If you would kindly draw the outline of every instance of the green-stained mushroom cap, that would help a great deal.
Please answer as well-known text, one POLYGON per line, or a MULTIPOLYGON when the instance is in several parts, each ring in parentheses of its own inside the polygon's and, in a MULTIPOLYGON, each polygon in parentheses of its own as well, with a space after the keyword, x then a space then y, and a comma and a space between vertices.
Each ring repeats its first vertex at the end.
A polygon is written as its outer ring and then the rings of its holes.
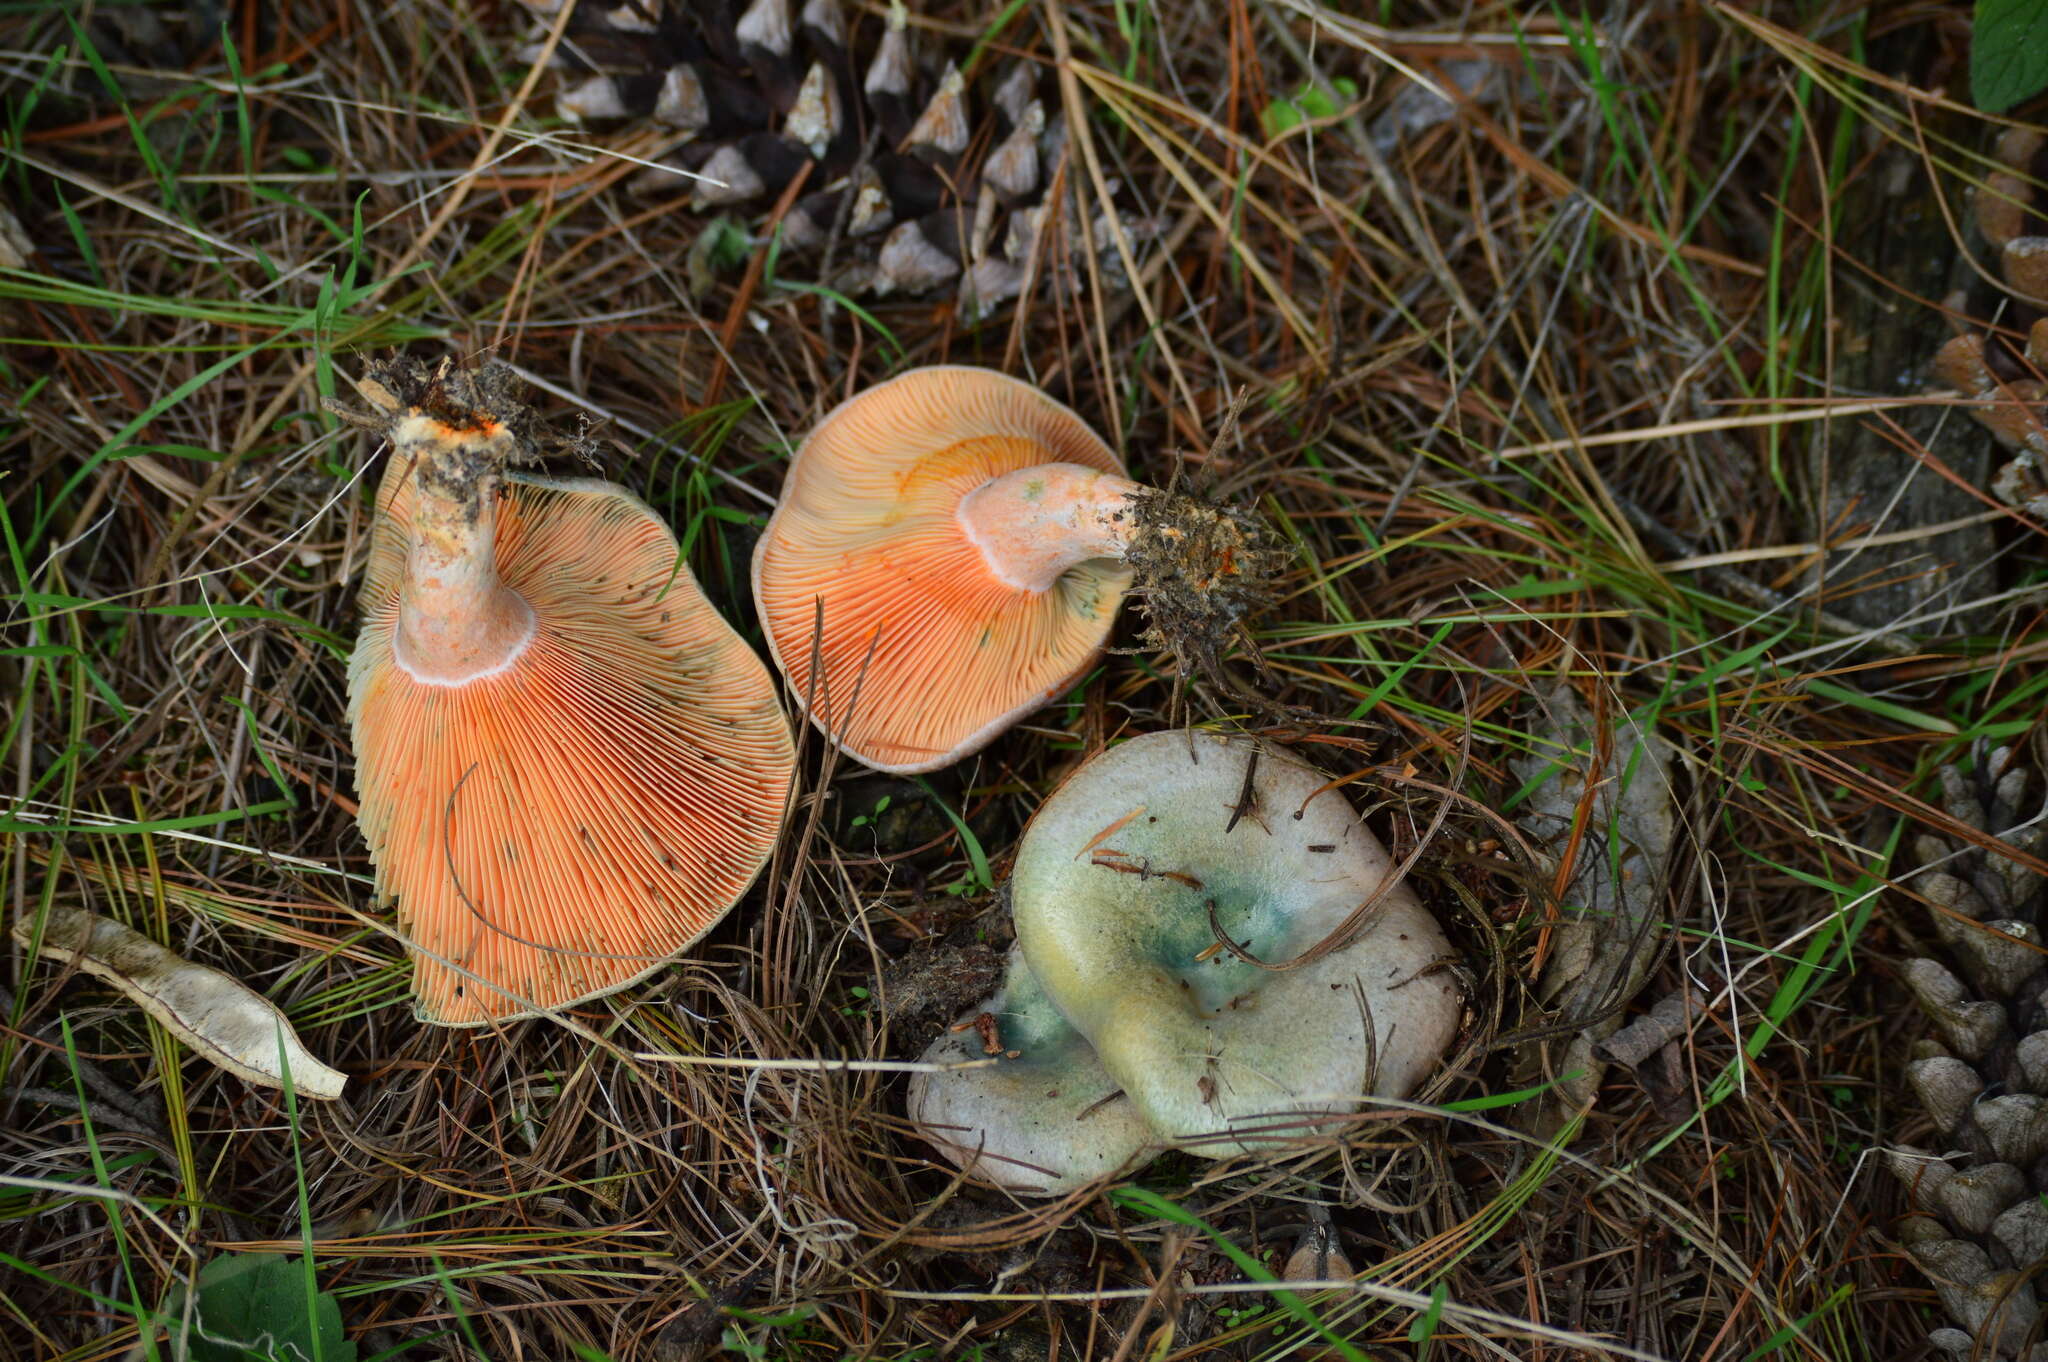
POLYGON ((1053 1006, 1015 948, 1002 986, 983 1007, 968 1013, 929 1047, 922 1059, 938 1065, 994 1058, 992 1066, 915 1074, 910 1081, 908 1110, 926 1137, 954 1163, 995 1184, 1016 1191, 1058 1195, 1131 1166, 1154 1137, 1081 1036, 1053 1006))
POLYGON ((1104 1067, 1161 1139, 1216 1158, 1310 1133, 1322 1116, 1356 1110, 1363 1095, 1406 1096, 1440 1060, 1457 1031, 1463 1003, 1447 965, 1455 958, 1437 924, 1395 874, 1389 856, 1323 774, 1291 750, 1259 739, 1175 730, 1134 739, 1083 767, 1042 806, 1020 843, 1012 883, 1018 943, 1048 998, 1092 1045, 1104 1067), (1346 944, 1306 964, 1276 969, 1320 944, 1368 903, 1371 910, 1346 944))
POLYGON ((1178 1147, 1211 1158, 1289 1146, 1358 1108, 1366 1096, 1406 1097, 1439 1062, 1455 1036, 1462 1011, 1448 942, 1341 793, 1299 754, 1264 740, 1182 730, 1136 738, 1082 767, 1041 808, 1020 842, 1011 884, 1018 941, 1002 991, 925 1054, 941 1063, 997 1055, 992 1067, 917 1075, 910 1088, 911 1117, 954 1162, 1013 1190, 1058 1193, 1125 1169, 1144 1151, 1178 1147), (1322 944, 1363 906, 1368 911, 1343 944, 1299 965, 1278 969, 1322 944))

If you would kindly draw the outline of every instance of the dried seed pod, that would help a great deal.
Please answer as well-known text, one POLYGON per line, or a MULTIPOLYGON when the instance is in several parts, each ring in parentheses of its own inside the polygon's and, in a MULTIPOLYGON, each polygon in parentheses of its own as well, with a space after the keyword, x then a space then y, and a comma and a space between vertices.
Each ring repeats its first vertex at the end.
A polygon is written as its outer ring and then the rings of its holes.
POLYGON ((839 102, 838 88, 832 74, 822 62, 814 62, 807 73, 785 124, 785 135, 806 147, 814 158, 823 159, 829 147, 840 136, 843 126, 843 112, 839 102))
POLYGON ((1286 1261, 1279 1278, 1284 1282, 1303 1282, 1328 1281, 1352 1277, 1355 1270, 1342 1250, 1334 1227, 1325 1220, 1311 1225, 1302 1235, 1297 1246, 1286 1261))
POLYGON ((2019 1202, 2000 1214, 1993 1224, 1991 1232, 1994 1239, 2016 1266, 2027 1267, 2048 1258, 2048 1207, 2034 1197, 2019 1202))
POLYGON ((2032 1163, 2048 1150, 2048 1102, 2033 1094, 2007 1094, 1977 1102, 1971 1114, 1978 1128, 1986 1137, 1995 1156, 2009 1164, 2024 1166, 2032 1163))
POLYGON ((557 110, 564 116, 579 121, 608 120, 627 116, 631 111, 622 97, 617 81, 608 75, 590 78, 556 97, 557 110))
POLYGON ((1922 864, 1943 868, 1921 874, 1916 887, 1937 909, 1933 921, 1960 966, 1957 973, 1928 958, 1906 962, 1903 978, 1942 1039, 1915 1041, 1906 1070, 1907 1082, 1953 1152, 1938 1161, 1909 1146, 1890 1151, 1886 1161, 1920 1212, 1900 1221, 1898 1236, 1933 1282, 1961 1338, 1977 1356, 2013 1356, 2037 1326, 2041 1309, 2025 1273, 2048 1256, 2048 1212, 2039 1195, 2048 1189, 2048 973, 2043 968, 2040 879, 2002 853, 2000 844, 2033 855, 2032 829, 2007 831, 2033 818, 2026 809, 2029 780, 2009 749, 1978 749, 1973 771, 1946 767, 1940 774, 1941 804, 1951 817, 1989 842, 1952 847, 1929 835, 1914 840, 1922 864))
POLYGON ((1950 1047, 1967 1061, 1981 1060, 2006 1032, 2005 1010, 1997 1004, 1972 1000, 1956 976, 1933 960, 1919 959, 1908 962, 1904 972, 1905 982, 1950 1047))
POLYGON ((1886 1162, 1894 1176, 1907 1187, 1914 1201, 1921 1204, 1930 1204, 1934 1192, 1953 1175, 1954 1170, 1945 1160, 1930 1152, 1913 1146, 1901 1146, 1886 1152, 1886 1162))
POLYGON ((890 232, 877 258, 874 291, 885 294, 892 291, 921 292, 947 282, 960 273, 958 256, 945 250, 925 229, 937 219, 943 223, 944 215, 935 215, 922 220, 902 223, 890 232))
POLYGON ((995 90, 993 99, 998 108, 1002 110, 1013 126, 1025 122, 1028 106, 1035 102, 1034 95, 1039 83, 1036 69, 1025 63, 1018 63, 1011 67, 995 90))
POLYGON ((2027 923, 2010 919, 1995 919, 1974 927, 1963 924, 1950 943, 1970 980, 1982 994, 1994 997, 2011 997, 2025 980, 2041 968, 2044 959, 2039 931, 2027 923))
POLYGON ((751 49, 785 60, 792 52, 793 40, 788 0, 753 0, 736 24, 735 31, 743 52, 751 49))
MULTIPOLYGON (((1064 120, 1048 112, 1045 67, 1029 60, 1007 64, 987 80, 970 86, 958 65, 966 53, 942 40, 917 50, 906 5, 892 1, 879 24, 867 19, 850 28, 839 0, 736 0, 700 5, 677 0, 637 0, 631 5, 589 6, 573 15, 566 42, 525 48, 531 60, 543 51, 566 72, 555 96, 560 111, 585 123, 616 124, 649 119, 684 135, 667 158, 627 181, 635 192, 670 195, 687 190, 697 211, 764 213, 808 162, 806 189, 814 195, 785 215, 782 242, 791 249, 829 251, 835 290, 904 294, 956 289, 961 309, 976 320, 1021 293, 1027 280, 1039 277, 1054 298, 1074 295, 1089 266, 1079 255, 1083 206, 1078 198, 1058 214, 1068 233, 1056 268, 1034 261, 1039 229, 1017 222, 1028 213, 1042 223, 1064 144, 1064 120), (885 240, 886 232, 908 222, 920 227, 885 240), (942 231, 941 215, 958 220, 942 231)), ((1121 211, 1104 218, 1090 201, 1099 276, 1110 288, 1126 287, 1116 236, 1143 237, 1149 225, 1121 211)), ((558 12, 557 0, 528 0, 535 12, 558 12)))
POLYGON ((1034 99, 1008 137, 990 155, 984 169, 984 179, 1005 202, 1015 203, 1026 198, 1037 190, 1039 178, 1038 136, 1043 132, 1045 119, 1042 105, 1034 99))
POLYGON ((1974 1243, 1951 1239, 1915 1245, 1910 1253, 1928 1274, 1950 1315, 1979 1340, 2004 1349, 2016 1349, 2026 1345, 2040 1311, 2032 1285, 2016 1272, 1994 1269, 1985 1250, 1974 1243))
POLYGON ((2022 1075, 2022 1085, 2028 1091, 2048 1095, 2048 1032, 2036 1032, 2021 1039, 2016 1048, 2016 1060, 2022 1075))
POLYGON ((970 134, 963 101, 965 82, 958 68, 949 61, 937 90, 918 117, 905 140, 905 149, 923 159, 947 165, 965 149, 970 134))
POLYGON ((1984 1086, 1982 1078, 1965 1063, 1950 1056, 1917 1061, 1907 1066, 1907 1077, 1923 1107, 1944 1135, 1952 1135, 1959 1127, 1984 1086))
POLYGON ((847 38, 844 16, 838 0, 807 0, 803 8, 799 23, 814 46, 844 47, 847 38))
MULTIPOLYGON (((59 905, 48 910, 40 943, 42 953, 114 985, 200 1056, 250 1082, 281 1089, 289 1083, 302 1098, 335 1099, 343 1094, 346 1076, 320 1062, 301 1042, 282 1009, 223 971, 188 961, 121 923, 92 912, 59 905)), ((36 934, 25 916, 13 922, 13 937, 26 947, 36 934)))
POLYGON ((704 83, 693 67, 683 64, 672 67, 664 74, 662 87, 651 112, 655 120, 667 126, 693 133, 698 133, 710 125, 711 116, 704 83))
POLYGON ((2001 136, 1996 154, 2002 167, 1990 174, 1975 196, 1975 214, 1981 234, 1998 251, 2000 268, 2013 300, 1998 319, 2003 326, 2024 328, 2028 335, 2023 370, 2006 342, 1971 332, 1946 343, 1932 360, 1935 376, 1976 401, 1967 410, 2016 456, 1993 475, 1994 495, 2036 517, 2048 517, 2048 479, 2044 479, 2044 457, 2048 457, 2048 430, 2042 413, 2048 408, 2048 382, 2042 381, 2048 356, 2048 262, 2048 218, 2036 189, 2048 168, 2048 146, 2037 131, 2015 128, 2001 136))
POLYGON ((765 192, 765 183, 739 146, 727 146, 717 150, 698 172, 699 177, 694 189, 694 203, 700 210, 743 202, 756 198, 765 192))
POLYGON ((891 141, 900 141, 911 121, 911 94, 914 72, 907 31, 907 9, 899 2, 890 5, 884 37, 867 68, 863 81, 863 92, 891 141))
POLYGON ((2021 236, 2006 242, 2001 253, 2001 261, 2004 278, 2011 290, 2038 304, 2048 304, 2048 236, 2021 236))

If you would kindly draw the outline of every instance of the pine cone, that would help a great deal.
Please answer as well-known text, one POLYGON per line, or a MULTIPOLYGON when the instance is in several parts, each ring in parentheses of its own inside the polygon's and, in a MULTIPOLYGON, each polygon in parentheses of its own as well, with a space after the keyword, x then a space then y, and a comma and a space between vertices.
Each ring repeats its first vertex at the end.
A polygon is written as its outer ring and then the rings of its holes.
MULTIPOLYGON (((554 101, 564 116, 595 123, 653 122, 672 130, 680 143, 665 163, 693 173, 696 208, 766 210, 808 166, 802 193, 780 222, 784 247, 830 260, 828 285, 845 294, 927 293, 954 287, 969 318, 979 319, 1032 284, 1062 297, 1077 293, 1086 274, 1077 264, 1090 241, 1108 286, 1125 287, 1115 231, 1135 239, 1155 234, 1156 225, 1133 213, 1089 213, 1077 177, 1066 170, 1066 120, 1043 91, 1038 66, 1021 61, 970 91, 953 59, 918 58, 902 3, 892 3, 886 22, 850 32, 838 0, 753 0, 737 15, 730 0, 630 0, 580 6, 552 58, 568 74, 554 101)), ((655 167, 635 179, 637 188, 671 192, 680 181, 671 170, 655 167)), ((559 0, 525 0, 545 15, 559 9, 559 0)))
POLYGON ((2048 173, 2048 143, 2032 129, 2010 128, 2000 139, 1996 155, 2006 168, 1993 173, 1975 196, 1975 218, 1982 237, 1999 251, 2002 276, 2013 298, 2003 324, 2024 330, 2028 338, 2022 351, 1998 336, 1968 332, 1942 346, 1932 364, 1937 375, 1966 396, 1985 402, 1969 411, 2017 456, 1994 476, 1993 493, 2035 517, 2048 517, 2048 314, 2048 217, 2034 200, 2032 186, 2048 173))
MULTIPOLYGON (((1958 850, 1926 835, 1914 847, 1924 867, 1915 887, 1937 906, 1933 924, 1952 956, 1949 965, 1924 957, 1907 962, 1904 979, 1939 1037, 1916 1043, 1907 1079, 1942 1140, 1937 1150, 1898 1146, 1888 1160, 1915 1208, 1897 1230, 1910 1255, 1926 1271, 1958 1329, 1939 1330, 1931 1341, 1950 1350, 1983 1349, 1972 1356, 2048 1362, 2048 1331, 2031 1272, 2048 1254, 2048 1209, 2038 1195, 2048 1189, 2048 969, 2042 966, 2042 876, 2005 855, 1972 847, 1958 850)), ((2009 747, 1981 755, 1971 776, 1952 766, 1941 769, 1942 803, 1951 817, 2028 857, 2038 857, 2048 839, 2039 821, 2016 831, 2029 778, 2009 747)))

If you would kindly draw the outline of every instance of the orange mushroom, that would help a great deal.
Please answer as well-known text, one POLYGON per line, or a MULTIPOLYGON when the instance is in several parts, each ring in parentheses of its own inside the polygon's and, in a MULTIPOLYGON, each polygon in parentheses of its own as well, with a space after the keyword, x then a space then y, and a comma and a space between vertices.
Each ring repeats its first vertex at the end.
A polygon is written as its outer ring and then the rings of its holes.
POLYGON ((362 825, 383 897, 393 897, 412 953, 418 1015, 436 1025, 478 1025, 565 1007, 630 985, 674 958, 717 922, 755 880, 778 835, 794 775, 793 742, 764 666, 702 596, 663 520, 626 490, 604 481, 506 473, 506 463, 533 458, 538 430, 507 368, 435 370, 402 360, 376 366, 361 387, 392 450, 380 494, 349 685, 362 825))
POLYGON ((771 651, 794 696, 835 745, 872 768, 905 774, 935 769, 980 749, 1005 728, 1073 685, 1099 654, 1127 589, 1175 602, 1172 621, 1153 610, 1154 627, 1192 623, 1168 642, 1213 661, 1215 636, 1234 627, 1277 557, 1259 546, 1250 517, 1151 489, 1124 477, 1118 457, 1074 412, 1030 385, 985 368, 934 366, 908 372, 841 403, 812 431, 795 456, 752 566, 756 599, 771 651))

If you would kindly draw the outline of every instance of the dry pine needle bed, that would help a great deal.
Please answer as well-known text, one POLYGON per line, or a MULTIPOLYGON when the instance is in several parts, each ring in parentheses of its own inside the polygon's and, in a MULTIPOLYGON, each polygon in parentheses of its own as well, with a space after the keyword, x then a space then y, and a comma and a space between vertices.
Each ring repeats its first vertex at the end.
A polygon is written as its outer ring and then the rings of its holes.
MULTIPOLYGON (((2042 858, 2048 197, 2039 102, 1992 120, 1969 103, 1971 5, 1322 6, 1311 0, 307 5, 17 4, 0 12, 0 909, 0 1358, 1128 1359, 2041 1356, 2039 1189, 2048 1185, 2042 858), (1059 508, 1086 552, 1035 560, 1074 638, 1039 675, 810 637, 870 590, 799 532, 825 474, 789 474, 839 404, 944 365, 1079 423, 1055 461, 977 445, 1018 505, 933 515, 1037 553, 1059 508), (471 563, 484 508, 502 535, 632 579, 533 578, 536 611, 640 591, 631 626, 587 623, 580 647, 641 689, 515 713, 505 739, 588 754, 520 802, 408 719, 419 697, 349 667, 359 634, 393 617, 412 519, 471 563), (1337 977, 1362 1006, 1239 1036, 1137 1028, 1107 953, 1045 963, 1122 904, 1158 900, 1207 916, 1169 946, 1218 981, 1217 1012, 1337 977), (1007 1089, 941 1087, 1058 1051, 1062 1101, 1125 1121, 1054 1187, 932 1136, 931 1112, 1042 1109, 1007 1089), (1228 897, 1258 855, 1195 866, 1196 841, 1267 850, 1298 834, 1303 856, 1401 868, 1397 906, 1362 891, 1295 941, 1228 897), (1198 833, 1074 810, 1076 770, 1151 772, 1207 745, 1236 763, 1198 833), (502 873, 576 832, 644 818, 644 941, 549 878, 502 873), (1252 1150, 1187 1138, 1185 1104, 1232 1114, 1235 1088, 1313 1067, 1333 1035, 1344 1092, 1252 1150), (1368 1101, 1403 985, 1441 998, 1444 1056, 1368 1101), (478 912, 518 884, 559 939, 464 955, 478 912), (675 719, 629 789, 603 736, 654 709, 715 715, 723 739, 675 719), (1380 994, 1344 951, 1389 922, 1412 926, 1418 964, 1380 994), (703 805, 718 885, 703 888, 669 799, 703 805), (426 436, 455 449, 420 493, 385 474, 426 436), (902 733, 841 751, 809 719, 852 714, 902 733), (1049 909, 1077 876, 1116 885, 1107 908, 1049 909), (449 831, 492 807, 489 847, 449 831)), ((453 646, 407 657, 419 690, 484 665, 453 646)), ((956 543, 931 600, 993 600, 956 543)), ((463 644, 521 639, 519 606, 463 644)))

